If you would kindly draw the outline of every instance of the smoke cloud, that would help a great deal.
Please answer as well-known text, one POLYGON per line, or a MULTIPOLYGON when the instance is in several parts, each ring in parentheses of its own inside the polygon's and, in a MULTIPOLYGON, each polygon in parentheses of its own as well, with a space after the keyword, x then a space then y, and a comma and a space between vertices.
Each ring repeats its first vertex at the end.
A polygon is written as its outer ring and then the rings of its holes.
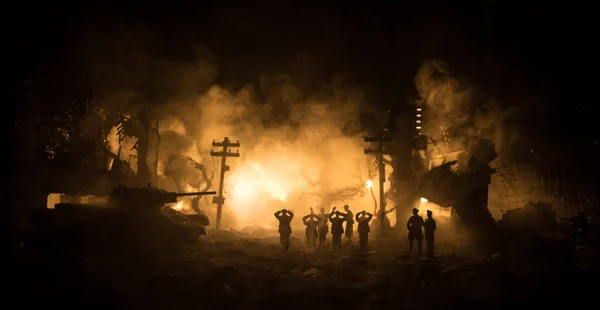
MULTIPOLYGON (((217 189, 220 159, 209 156, 213 140, 221 141, 225 137, 241 143, 240 158, 228 158, 227 163, 231 168, 224 180, 226 201, 223 222, 224 227, 241 228, 254 225, 273 227, 277 224, 272 214, 283 207, 295 211, 297 217, 307 214, 310 207, 330 209, 348 203, 356 212, 365 209, 372 210, 373 202, 365 187, 373 159, 363 154, 362 132, 359 127, 360 107, 364 100, 364 91, 335 76, 318 91, 306 94, 295 84, 292 76, 285 74, 262 75, 258 85, 249 85, 236 89, 214 83, 218 73, 216 58, 206 46, 192 48, 187 62, 159 53, 165 49, 146 29, 128 27, 109 32, 95 32, 94 40, 86 42, 91 61, 94 65, 95 86, 97 93, 94 103, 107 114, 125 114, 135 117, 145 106, 150 112, 151 124, 160 136, 150 144, 158 149, 158 153, 150 149, 148 164, 158 177, 156 184, 168 190, 201 190, 206 185, 199 170, 191 167, 191 163, 203 165, 211 181, 213 191, 217 189), (174 156, 186 157, 182 162, 171 161, 174 156), (184 183, 186 188, 175 186, 184 183)), ((200 208, 215 220, 215 207, 209 198, 200 201, 200 208)), ((112 152, 116 149, 113 132, 111 146, 112 152)), ((121 158, 126 160, 128 155, 122 152, 121 158)))
MULTIPOLYGON (((372 210, 374 201, 365 185, 368 180, 377 178, 371 171, 373 158, 365 155, 359 119, 364 116, 365 92, 341 75, 322 83, 320 88, 307 93, 294 83, 294 76, 286 74, 263 74, 257 83, 239 87, 218 84, 218 59, 205 45, 189 46, 177 51, 144 27, 130 25, 86 30, 84 51, 93 67, 95 97, 93 104, 106 115, 127 115, 135 117, 143 109, 150 111, 150 124, 159 134, 152 138, 147 165, 157 177, 156 185, 168 190, 202 190, 209 186, 214 190, 218 185, 220 159, 209 156, 213 140, 221 141, 225 137, 241 143, 240 158, 228 158, 227 163, 231 168, 224 181, 226 204, 223 225, 238 228, 255 225, 273 228, 276 224, 273 213, 280 208, 295 210, 298 217, 308 213, 308 207, 329 209, 348 203, 354 211, 372 210), (201 165, 205 171, 197 170, 193 165, 201 165), (182 160, 172 161, 177 156, 182 160)), ((500 102, 453 73, 448 64, 440 60, 426 60, 416 74, 415 85, 427 108, 424 114, 423 133, 439 141, 445 131, 451 138, 447 145, 437 144, 433 146, 434 153, 443 154, 465 149, 473 136, 478 135, 494 141, 501 158, 508 158, 521 138, 514 124, 519 113, 517 108, 504 108, 500 102)), ((206 196, 200 203, 200 208, 214 219, 216 206, 206 196)), ((111 151, 117 149, 114 131, 108 138, 111 151)), ((121 158, 127 160, 134 154, 122 147, 121 158)), ((377 192, 377 181, 372 189, 377 192)), ((130 138, 127 143, 134 144, 130 138)))
POLYGON ((469 156, 460 156, 460 152, 468 149, 470 144, 477 136, 494 142, 499 157, 490 165, 494 168, 499 168, 497 174, 493 176, 490 188, 489 209, 496 218, 501 217, 501 210, 520 207, 532 198, 532 193, 540 181, 533 178, 533 168, 527 164, 513 160, 516 158, 523 158, 522 154, 527 154, 533 152, 531 144, 527 135, 526 120, 534 112, 541 118, 544 112, 540 100, 531 100, 525 104, 507 105, 463 77, 457 76, 452 70, 450 65, 439 59, 425 60, 415 77, 415 85, 426 107, 423 117, 423 133, 441 142, 445 133, 448 140, 444 143, 430 145, 430 150, 434 156, 445 154, 445 161, 458 160, 461 164, 469 156))

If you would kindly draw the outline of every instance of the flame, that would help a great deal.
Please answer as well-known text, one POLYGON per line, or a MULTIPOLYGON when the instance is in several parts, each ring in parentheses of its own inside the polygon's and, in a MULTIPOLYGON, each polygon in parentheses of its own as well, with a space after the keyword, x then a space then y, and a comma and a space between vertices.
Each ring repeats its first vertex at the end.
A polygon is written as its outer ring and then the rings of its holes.
POLYGON ((441 206, 432 202, 429 202, 427 198, 421 197, 419 202, 415 202, 414 208, 418 209, 421 216, 425 216, 427 211, 432 211, 435 218, 436 217, 440 217, 451 218, 452 208, 450 207, 441 206))
POLYGON ((236 174, 232 192, 232 200, 239 202, 251 202, 255 201, 263 195, 267 195, 276 200, 285 202, 289 194, 296 186, 295 182, 286 178, 275 171, 269 171, 256 163, 243 166, 236 174))
POLYGON ((365 184, 365 188, 368 189, 374 188, 373 187, 373 181, 371 180, 367 180, 365 184))
POLYGON ((178 202, 172 206, 170 207, 173 209, 177 211, 182 211, 183 209, 183 203, 184 202, 180 201, 178 202))

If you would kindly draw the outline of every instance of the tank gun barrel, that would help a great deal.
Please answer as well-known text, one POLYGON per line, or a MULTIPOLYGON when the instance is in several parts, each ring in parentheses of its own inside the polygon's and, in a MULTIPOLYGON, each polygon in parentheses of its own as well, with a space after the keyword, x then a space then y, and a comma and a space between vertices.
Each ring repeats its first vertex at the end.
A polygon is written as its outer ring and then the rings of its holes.
POLYGON ((180 193, 175 193, 175 196, 179 197, 196 196, 215 195, 218 193, 215 191, 209 191, 207 192, 198 192, 180 193))
POLYGON ((196 192, 182 193, 166 192, 162 192, 160 195, 163 197, 158 199, 165 203, 176 203, 180 197, 198 196, 215 195, 217 191, 212 191, 208 192, 196 192))

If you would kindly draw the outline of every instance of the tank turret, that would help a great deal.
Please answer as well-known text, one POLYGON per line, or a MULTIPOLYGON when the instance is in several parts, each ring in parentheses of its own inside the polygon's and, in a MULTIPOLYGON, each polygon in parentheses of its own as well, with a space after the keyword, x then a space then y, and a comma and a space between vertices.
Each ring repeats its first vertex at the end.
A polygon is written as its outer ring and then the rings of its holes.
POLYGON ((93 251, 112 252, 115 247, 126 248, 131 251, 135 248, 144 248, 148 250, 154 250, 158 253, 181 243, 195 243, 198 237, 206 234, 205 226, 209 225, 208 217, 203 214, 187 215, 168 208, 164 208, 166 204, 177 202, 179 197, 213 195, 217 192, 198 192, 182 193, 168 192, 151 186, 140 188, 131 188, 120 186, 115 188, 109 197, 108 203, 103 205, 63 203, 56 204, 54 209, 45 209, 32 212, 30 219, 34 230, 32 241, 36 244, 51 244, 62 243, 69 247, 73 246, 81 250, 87 249, 93 251))
POLYGON ((177 203, 179 197, 215 195, 217 191, 203 192, 193 192, 183 193, 169 192, 153 187, 131 188, 120 186, 113 190, 109 198, 109 204, 120 209, 136 212, 145 212, 143 211, 157 212, 168 203, 177 203))

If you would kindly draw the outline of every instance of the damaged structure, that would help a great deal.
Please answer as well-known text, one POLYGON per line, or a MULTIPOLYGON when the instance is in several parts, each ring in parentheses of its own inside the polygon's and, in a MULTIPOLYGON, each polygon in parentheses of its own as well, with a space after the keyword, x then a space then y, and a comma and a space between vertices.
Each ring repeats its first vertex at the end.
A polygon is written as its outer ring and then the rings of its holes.
MULTIPOLYGON (((385 200, 392 202, 395 206, 396 216, 396 227, 401 229, 409 211, 417 202, 431 202, 445 208, 451 208, 464 226, 475 235, 479 236, 483 245, 495 236, 497 230, 496 223, 488 209, 488 188, 495 170, 490 167, 490 163, 497 157, 494 143, 478 134, 467 134, 459 128, 454 128, 442 120, 436 119, 436 115, 444 112, 434 110, 445 109, 432 89, 438 84, 450 84, 456 81, 449 73, 446 64, 438 60, 431 60, 424 63, 417 77, 416 83, 422 97, 407 104, 408 109, 401 110, 398 106, 388 112, 388 123, 384 130, 386 137, 385 157, 381 156, 383 162, 391 168, 390 185, 380 205, 385 206, 385 200), (452 139, 461 140, 461 143, 451 143, 452 139), (428 127, 427 119, 434 121, 428 127)), ((461 92, 460 85, 455 85, 452 91, 461 92)))

